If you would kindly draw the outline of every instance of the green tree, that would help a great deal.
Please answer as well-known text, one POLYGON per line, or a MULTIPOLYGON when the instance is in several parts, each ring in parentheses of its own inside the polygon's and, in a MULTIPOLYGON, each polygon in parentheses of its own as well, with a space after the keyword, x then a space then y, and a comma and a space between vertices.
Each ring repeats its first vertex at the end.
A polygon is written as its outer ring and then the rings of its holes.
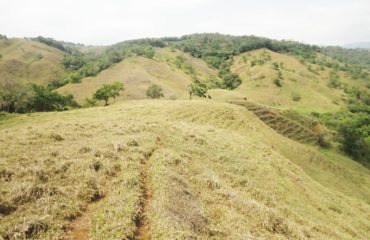
POLYGON ((19 84, 15 81, 8 80, 4 80, 0 82, 0 111, 13 112, 23 112, 27 111, 27 105, 29 100, 31 96, 29 88, 21 85, 19 84))
POLYGON ((115 82, 112 84, 104 84, 102 88, 98 89, 95 93, 93 97, 98 100, 101 100, 105 102, 105 105, 108 105, 109 98, 113 98, 115 102, 115 100, 120 94, 120 92, 124 90, 124 84, 120 82, 115 82))
POLYGON ((358 114, 352 116, 341 124, 339 128, 339 132, 340 140, 343 146, 343 150, 352 156, 360 160, 370 164, 370 118, 368 114, 364 113, 358 114))
POLYGON ((146 93, 147 96, 153 98, 153 99, 157 99, 161 97, 164 97, 163 90, 159 85, 153 84, 148 88, 148 89, 146 93))
POLYGON ((49 88, 44 86, 32 85, 33 95, 33 96, 30 101, 29 106, 30 110, 41 111, 60 111, 65 110, 71 107, 78 107, 78 104, 74 101, 73 96, 74 95, 62 95, 58 93, 53 91, 49 88))
POLYGON ((191 100, 193 95, 206 98, 211 98, 209 94, 208 96, 208 88, 206 84, 202 83, 197 80, 196 79, 193 83, 188 86, 189 97, 191 100))

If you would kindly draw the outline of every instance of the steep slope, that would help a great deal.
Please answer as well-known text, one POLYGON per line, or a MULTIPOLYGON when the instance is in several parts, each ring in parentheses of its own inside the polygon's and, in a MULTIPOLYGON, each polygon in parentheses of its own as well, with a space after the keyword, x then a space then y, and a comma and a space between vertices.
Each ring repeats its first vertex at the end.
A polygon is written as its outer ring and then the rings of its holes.
POLYGON ((230 103, 246 107, 249 111, 253 112, 256 116, 277 132, 289 138, 297 141, 303 143, 312 143, 314 144, 318 142, 318 138, 317 134, 310 129, 302 125, 297 122, 285 117, 281 114, 273 109, 253 103, 245 101, 230 101, 230 103))
MULTIPOLYGON (((337 79, 341 85, 364 87, 366 86, 366 80, 353 80, 347 72, 306 62, 285 54, 276 53, 266 49, 261 49, 248 52, 234 58, 234 63, 232 66, 232 71, 238 74, 242 80, 242 84, 235 90, 247 96, 249 101, 250 100, 255 102, 272 106, 280 106, 286 108, 291 108, 302 111, 335 111, 341 108, 347 96, 342 88, 329 87, 331 78, 337 79)), ((317 58, 325 58, 321 54, 317 58)), ((335 61, 327 58, 326 61, 335 61)))
POLYGON ((84 78, 81 83, 67 85, 57 90, 62 93, 71 93, 79 103, 83 103, 86 97, 91 97, 96 90, 104 84, 111 83, 115 81, 119 81, 125 83, 125 95, 120 99, 142 99, 147 98, 146 91, 151 84, 156 84, 162 87, 164 92, 165 98, 188 98, 188 92, 187 88, 192 80, 192 74, 194 74, 202 81, 206 81, 212 77, 217 78, 217 72, 202 61, 194 58, 189 55, 176 50, 166 49, 156 49, 156 53, 153 59, 146 58, 138 56, 128 58, 100 73, 95 77, 84 78), (177 57, 181 57, 181 62, 176 64, 177 57), (192 70, 183 66, 186 63, 192 70))
POLYGON ((316 148, 299 144, 275 132, 244 107, 213 101, 145 101, 129 101, 111 106, 56 113, 40 113, 15 117, 4 122, 0 127, 0 173, 1 203, 0 236, 8 240, 16 236, 31 239, 55 239, 73 236, 95 239, 128 239, 150 235, 152 239, 365 239, 370 235, 370 174, 369 170, 350 160, 332 153, 320 153, 316 148), (86 222, 84 226, 80 226, 81 218, 86 222))
POLYGON ((0 42, 0 82, 9 81, 15 81, 21 84, 33 83, 42 84, 46 84, 57 79, 64 73, 62 62, 63 56, 63 52, 55 48, 50 47, 44 44, 34 41, 22 39, 1 39, 0 42))

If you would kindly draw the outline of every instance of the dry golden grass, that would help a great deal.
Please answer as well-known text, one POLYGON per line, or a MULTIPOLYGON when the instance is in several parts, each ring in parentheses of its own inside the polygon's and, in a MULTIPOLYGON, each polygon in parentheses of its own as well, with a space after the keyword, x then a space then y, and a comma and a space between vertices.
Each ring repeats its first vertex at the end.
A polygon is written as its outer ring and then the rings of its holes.
POLYGON ((145 217, 152 239, 367 239, 370 233, 370 171, 351 160, 332 152, 321 152, 315 147, 299 144, 276 133, 243 107, 215 101, 187 101, 143 100, 139 101, 129 101, 111 106, 57 113, 39 113, 19 116, 6 120, 0 127, 0 180, 1 198, 0 239, 70 239, 78 218, 82 214, 89 221, 87 233, 91 239, 131 239, 138 231, 140 220, 145 217), (99 199, 97 203, 85 213, 86 206, 99 199))
POLYGON ((63 58, 63 53, 56 49, 41 43, 29 40, 21 39, 12 39, 6 40, 2 39, 0 42, 0 54, 3 56, 0 59, 0 83, 3 81, 16 81, 22 84, 32 83, 41 84, 46 84, 53 80, 58 79, 64 72, 62 63, 61 62, 63 58))
POLYGON ((192 58, 190 55, 174 50, 166 49, 156 49, 156 54, 154 59, 150 59, 142 57, 133 57, 126 59, 119 63, 100 73, 95 77, 84 78, 81 83, 75 84, 69 84, 57 90, 62 93, 70 93, 74 95, 78 103, 84 103, 85 98, 92 96, 96 90, 100 88, 104 84, 111 83, 117 81, 125 83, 125 93, 117 100, 130 99, 143 99, 147 98, 146 91, 151 84, 156 84, 162 87, 164 95, 166 99, 186 99, 189 97, 187 87, 192 82, 192 77, 181 69, 177 68, 174 62, 177 56, 183 56, 186 61, 193 66, 199 78, 204 81, 208 80, 211 76, 216 77, 218 73, 213 69, 209 68, 202 60, 192 58))

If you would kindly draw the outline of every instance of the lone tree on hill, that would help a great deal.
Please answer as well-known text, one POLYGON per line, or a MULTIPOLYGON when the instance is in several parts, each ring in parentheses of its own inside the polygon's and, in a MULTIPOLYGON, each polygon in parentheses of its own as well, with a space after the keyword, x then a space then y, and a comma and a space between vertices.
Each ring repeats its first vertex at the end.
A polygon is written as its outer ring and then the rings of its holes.
POLYGON ((208 88, 206 84, 202 83, 198 80, 194 80, 193 83, 188 86, 189 97, 191 101, 193 95, 206 98, 211 98, 211 97, 208 93, 208 88))
POLYGON ((109 98, 113 98, 115 102, 116 97, 120 96, 120 92, 124 90, 124 84, 120 82, 115 82, 111 84, 104 84, 102 88, 98 89, 95 93, 93 97, 98 100, 102 100, 105 101, 105 105, 107 106, 108 104, 109 98))
POLYGON ((146 93, 147 96, 153 98, 153 99, 157 99, 163 97, 164 97, 163 90, 159 85, 153 84, 148 88, 148 89, 146 93))

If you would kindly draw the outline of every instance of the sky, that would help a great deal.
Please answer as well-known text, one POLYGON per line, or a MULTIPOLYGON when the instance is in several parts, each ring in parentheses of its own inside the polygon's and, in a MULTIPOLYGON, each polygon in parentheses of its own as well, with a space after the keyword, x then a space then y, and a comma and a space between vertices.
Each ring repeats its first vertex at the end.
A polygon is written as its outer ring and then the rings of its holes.
POLYGON ((370 0, 222 0, 79 0, 0 0, 0 34, 4 34, 10 37, 33 37, 40 36, 51 37, 55 39, 90 45, 107 45, 130 39, 151 37, 180 36, 193 33, 215 32, 234 35, 253 35, 267 37, 275 39, 285 39, 320 45, 342 45, 348 43, 370 41, 370 0))

